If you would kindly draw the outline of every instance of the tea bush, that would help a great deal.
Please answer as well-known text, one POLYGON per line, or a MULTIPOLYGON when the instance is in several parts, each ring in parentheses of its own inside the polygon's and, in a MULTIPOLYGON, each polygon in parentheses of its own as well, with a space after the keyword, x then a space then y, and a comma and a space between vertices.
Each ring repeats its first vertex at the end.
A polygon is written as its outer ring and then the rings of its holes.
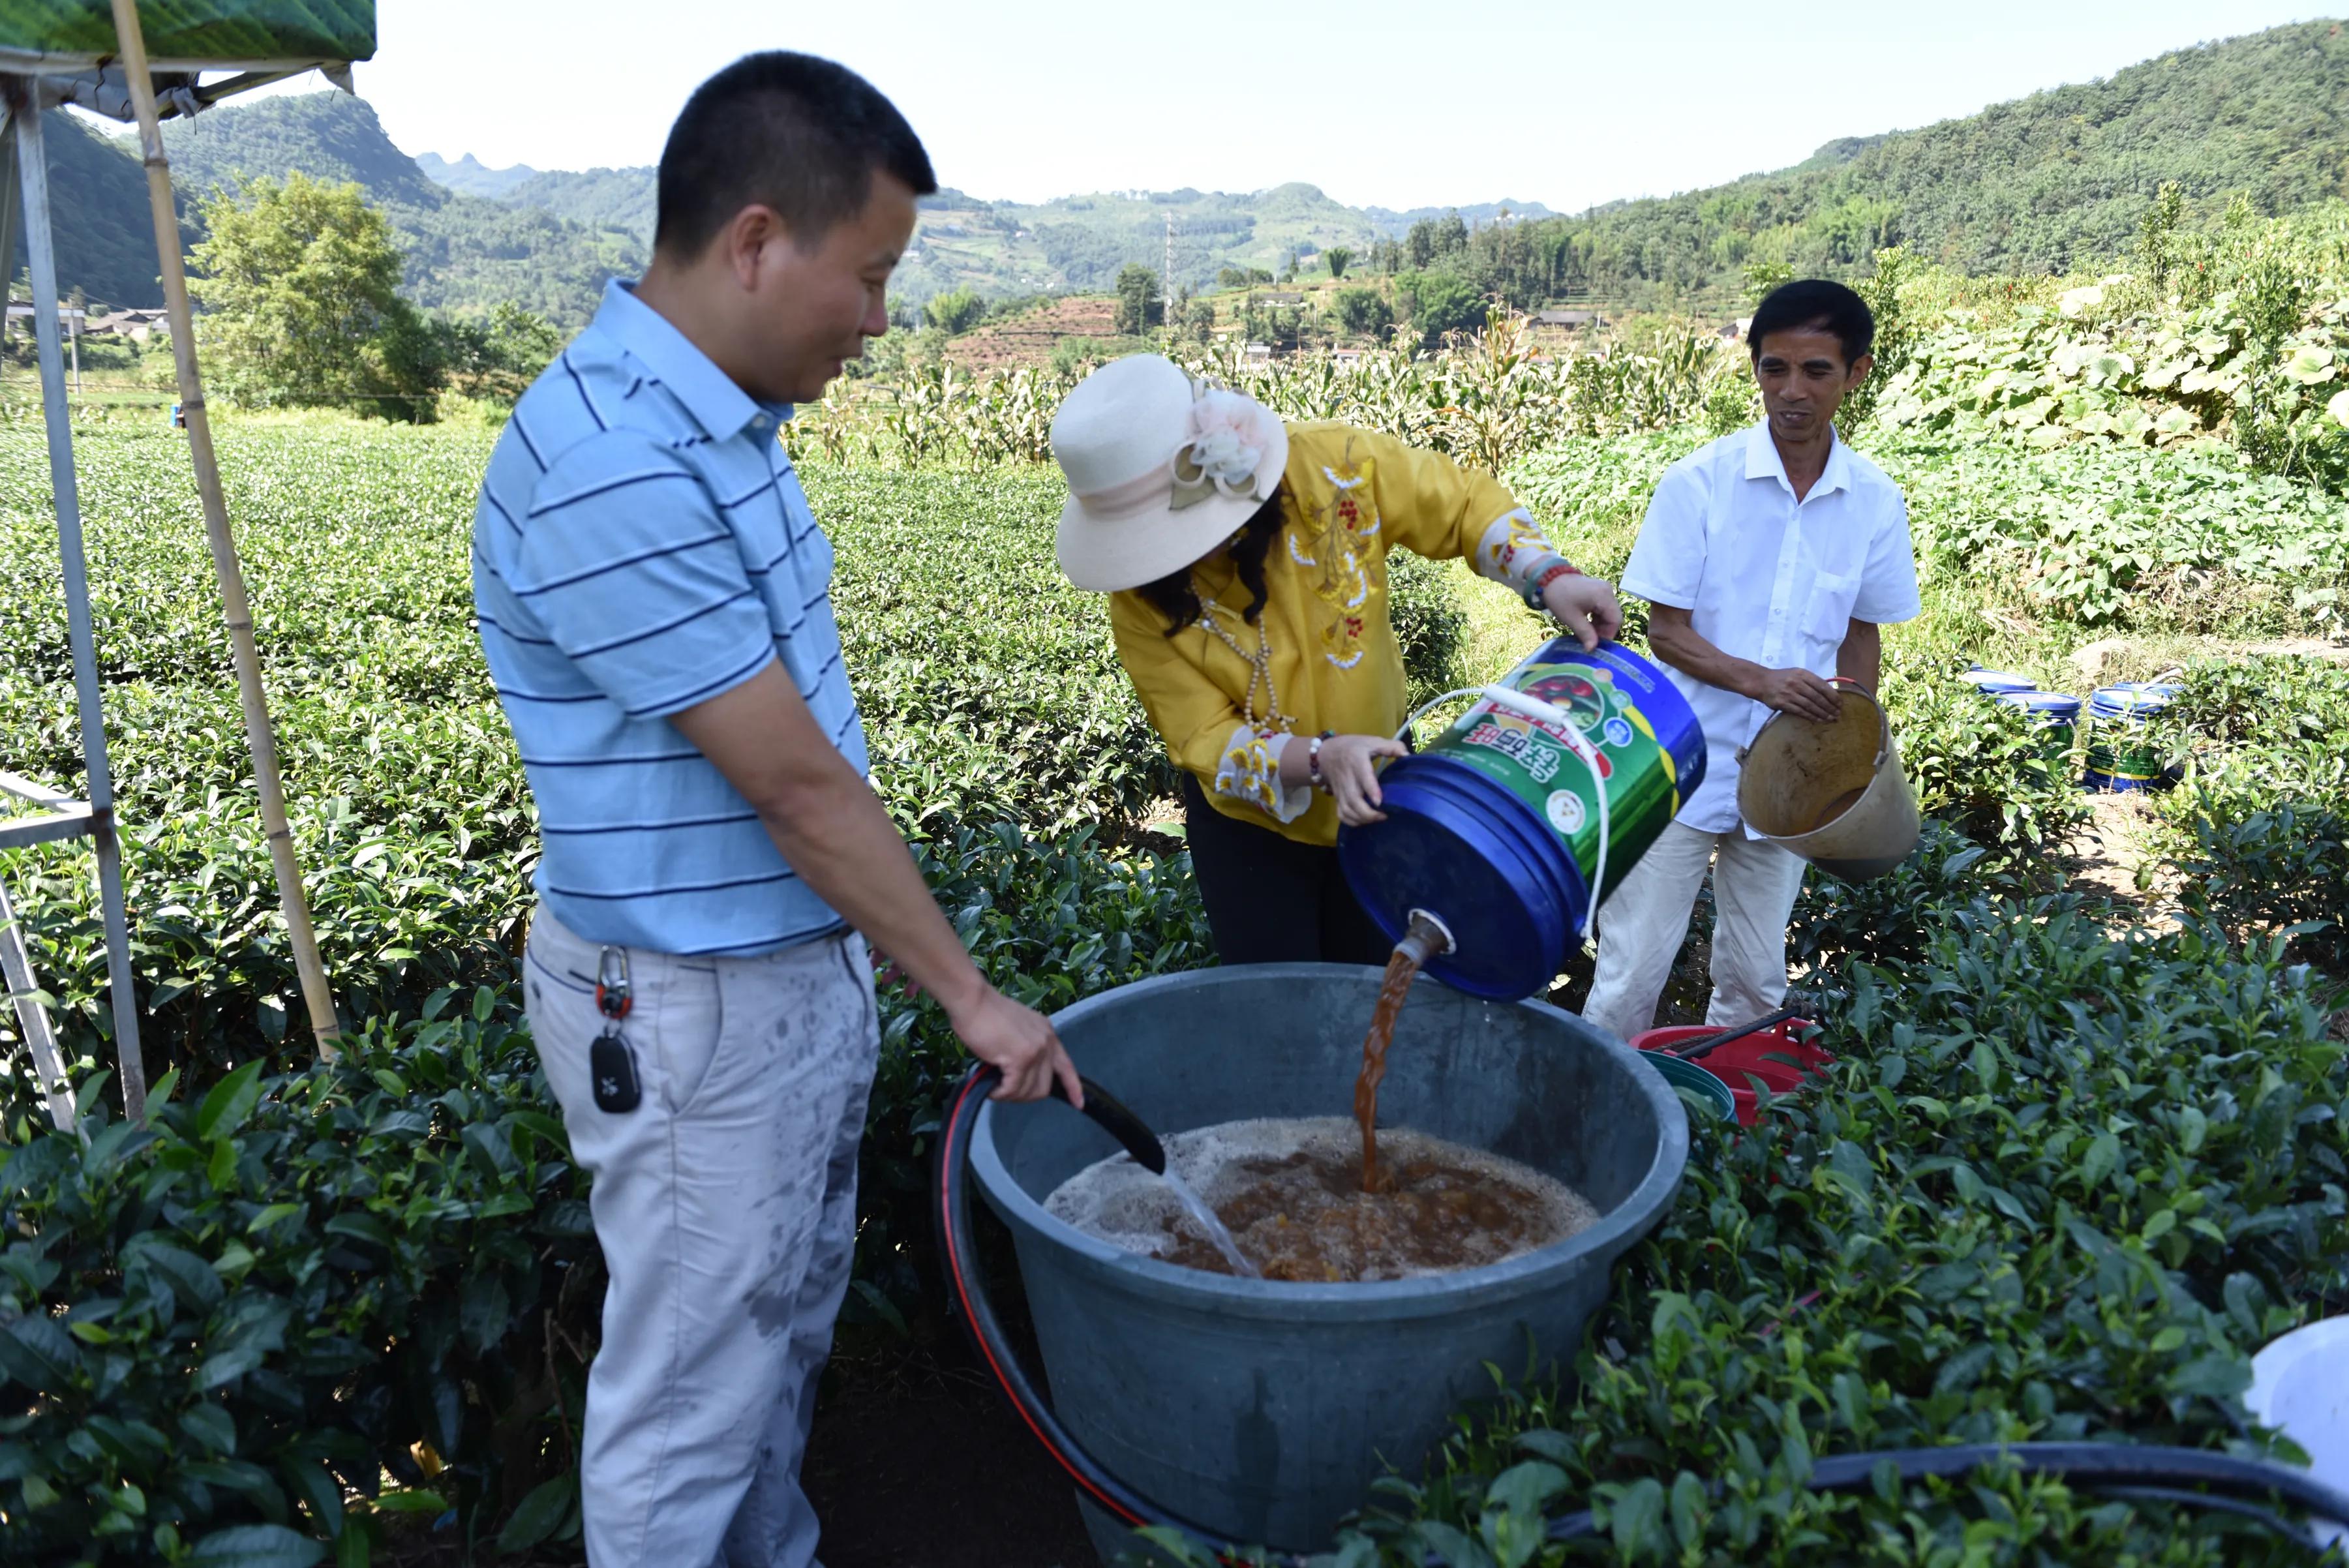
POLYGON ((1627 1563, 1978 1562, 2282 1563, 2298 1553, 2238 1522, 2147 1500, 2108 1503, 1987 1469, 1965 1485, 1898 1486, 1830 1499, 1800 1490, 1816 1459, 1833 1453, 1957 1442, 2102 1438, 2259 1451, 2238 1410, 2250 1352, 2276 1333, 2349 1303, 2349 1047, 2331 1036, 2321 988, 2271 947, 2235 949, 2197 930, 2114 934, 2070 898, 2025 903, 1974 897, 1931 906, 1921 957, 1854 964, 1850 997, 1823 1042, 1841 1059, 1820 1088, 1770 1106, 1760 1130, 1730 1138, 1699 1128, 1682 1190, 1661 1228, 1619 1265, 1615 1289, 1578 1356, 1575 1388, 1514 1390, 1448 1443, 1420 1482, 1392 1481, 1384 1513, 1337 1562, 1411 1563, 1432 1549, 1460 1568, 1581 1560, 1583 1553, 1539 1543, 1543 1512, 1593 1502, 1604 1556, 1627 1563))
POLYGON ((2086 816, 2072 757, 2052 752, 2042 735, 2028 728, 2019 712, 1988 701, 1950 670, 1899 668, 1886 680, 1882 697, 1899 743, 1903 768, 1923 810, 1990 851, 2002 867, 2019 873, 2059 874, 2050 857, 2067 841, 2086 816))
POLYGON ((2295 953, 2336 975, 2349 976, 2349 670, 2306 659, 2271 658, 2201 664, 2189 668, 2160 733, 2185 765, 2183 783, 2166 810, 2169 863, 2187 911, 2246 942, 2286 933, 2295 953))
POLYGON ((574 1437, 584 1362, 566 1346, 595 1325, 601 1272, 578 1174, 528 1053, 483 990, 461 1016, 354 1033, 341 1061, 269 1079, 252 1059, 191 1102, 169 1076, 155 1085, 144 1130, 108 1119, 102 1075, 82 1086, 87 1146, 24 1115, 12 1120, 0 1195, 0 1555, 11 1562, 317 1562, 333 1541, 340 1563, 367 1563, 384 1513, 457 1510, 469 1541, 519 1502, 505 1543, 518 1547, 575 1526, 574 1437), (385 1470, 414 1490, 384 1491, 385 1470))
MULTIPOLYGON (((1971 602, 2012 603, 2049 622, 2085 627, 2144 627, 2236 636, 2334 628, 2349 578, 2349 503, 2278 477, 2261 474, 2227 451, 2153 451, 2086 445, 2045 451, 2003 442, 1870 428, 1857 443, 1905 492, 1921 580, 1963 590, 1971 602)), ((1707 438, 1686 427, 1643 436, 1561 442, 1510 470, 1519 492, 1601 572, 1619 573, 1661 472, 1707 438)))
MULTIPOLYGON (((1459 1563, 1536 1558, 1498 1533, 1566 1498, 1595 1497, 1623 1555, 1715 1561, 1992 1552, 2189 1563, 2257 1549, 2213 1526, 2002 1477, 1870 1500, 1790 1497, 1784 1483, 1833 1447, 2085 1431, 2225 1445, 2247 1349, 2344 1296, 2343 1047, 2324 1033, 2337 964, 2349 677, 2284 661, 2195 670, 2169 735, 2188 779, 2163 809, 2191 892, 2186 923, 2158 937, 2070 900, 2030 900, 2079 812, 2069 776, 2012 717, 1954 683, 1983 602, 2022 606, 2050 624, 2321 625, 2340 526, 2332 504, 2217 458, 2006 450, 1872 429, 1864 438, 1912 494, 1931 611, 1889 639, 1886 696, 1932 824, 1924 852, 1882 882, 1808 888, 1793 941, 1833 995, 1834 1082, 1747 1139, 1705 1140, 1666 1225, 1630 1258, 1570 1400, 1532 1389, 1460 1439, 1355 1553, 1433 1545, 1459 1563)), ((169 432, 94 426, 79 438, 149 1055, 183 1071, 146 1131, 108 1124, 88 1076, 90 1151, 41 1129, 17 1081, 0 1096, 0 1554, 15 1562, 365 1558, 389 1510, 452 1509, 464 1537, 519 1548, 575 1529, 570 1449, 598 1285, 581 1193, 509 998, 534 858, 534 820, 471 634, 464 552, 484 434, 280 420, 222 431, 313 906, 353 1037, 345 1060, 269 1076, 293 998, 183 449, 169 432)), ((1174 780, 1115 662, 1097 601, 1061 583, 1050 552, 1060 490, 1050 470, 833 468, 811 460, 807 487, 842 549, 836 590, 884 798, 916 834, 923 873, 992 978, 1040 1007, 1208 959, 1187 868, 1134 831, 1174 780)), ((923 1189, 927 1140, 962 1058, 934 1004, 892 985, 863 1170, 864 1205, 848 1322, 874 1336, 937 1334, 923 1189)), ((0 593, 15 634, 0 659, 5 765, 71 786, 78 757, 38 440, 0 429, 0 593)), ((1585 566, 1619 573, 1657 472, 1703 438, 1686 428, 1571 440, 1515 467, 1512 480, 1585 566)), ((103 1058, 102 967, 86 854, 68 845, 0 856, 73 1049, 103 1058)), ((1416 693, 1459 680, 1467 625, 1446 568, 1397 562, 1394 611, 1416 693)), ((1534 418, 1506 379, 1453 436, 1505 453, 1534 418)), ((1396 419, 1428 418, 1401 359, 1344 396, 1390 398, 1396 419)), ((1516 376, 1486 345, 1442 376, 1516 376)), ((1339 393, 1307 377, 1284 384, 1299 412, 1339 393)), ((1655 360, 1658 407, 1692 390, 1655 360)))

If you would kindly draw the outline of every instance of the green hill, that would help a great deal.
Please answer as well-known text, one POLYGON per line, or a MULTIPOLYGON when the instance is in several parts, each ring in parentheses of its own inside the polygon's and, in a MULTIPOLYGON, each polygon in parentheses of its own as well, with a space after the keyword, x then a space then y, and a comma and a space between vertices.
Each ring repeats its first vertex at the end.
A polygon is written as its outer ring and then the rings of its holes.
MULTIPOLYGON (((1865 266, 1874 248, 1898 242, 1967 273, 2058 273, 2118 254, 2128 246, 2151 196, 2173 180, 2206 220, 2239 192, 2267 215, 2349 191, 2349 37, 2339 24, 2318 20, 2173 52, 2087 84, 2055 88, 1923 129, 1831 142, 1797 167, 1666 199, 1619 203, 1585 216, 1522 226, 1519 241, 1530 253, 1555 252, 1562 274, 1554 278, 1519 268, 1511 293, 1539 294, 1557 282, 1619 298, 1733 294, 1749 260, 1784 261, 1801 273, 1847 273, 1865 266)), ((1495 283, 1512 273, 1497 257, 1485 259, 1495 283)))
POLYGON ((624 232, 566 221, 550 212, 452 191, 435 182, 386 136, 371 105, 347 95, 328 91, 225 105, 189 121, 166 121, 166 142, 182 199, 232 184, 239 174, 280 176, 290 170, 358 182, 394 224, 408 262, 403 291, 422 306, 472 313, 512 302, 564 325, 582 325, 593 312, 605 279, 640 271, 646 248, 624 232))
POLYGON ((379 206, 436 210, 456 198, 435 182, 384 133, 373 108, 358 98, 331 90, 231 102, 192 118, 164 120, 165 141, 176 187, 184 200, 199 192, 233 186, 239 175, 280 177, 295 169, 323 181, 357 181, 379 206))
MULTIPOLYGON (((1073 196, 1035 205, 987 201, 953 191, 925 201, 921 232, 900 280, 909 300, 965 284, 992 295, 1103 288, 1127 263, 1161 266, 1172 212, 1176 282, 1206 286, 1228 264, 1276 269, 1289 253, 1343 244, 1358 252, 1423 222, 1423 242, 1402 264, 1438 265, 1525 306, 1582 294, 1627 304, 1727 306, 1743 297, 1749 262, 1783 262, 1801 273, 1847 274, 1865 270, 1875 249, 1898 242, 1967 272, 2064 272, 2121 253, 2158 186, 2174 179, 2206 220, 2239 192, 2268 214, 2349 191, 2349 35, 2321 20, 2177 51, 2085 84, 2059 88, 1919 129, 1837 138, 1795 167, 1669 198, 1617 202, 1566 218, 1530 203, 1512 209, 1520 222, 1495 222, 1506 203, 1458 209, 1473 232, 1447 255, 1437 212, 1349 209, 1304 183, 1248 194, 1130 191, 1073 196)), ((506 196, 584 222, 617 224, 649 237, 651 170, 537 176, 506 196)))
MULTIPOLYGON (((42 117, 60 284, 66 290, 81 287, 89 300, 111 305, 159 306, 163 302, 145 174, 133 154, 76 115, 54 111, 42 117)), ((9 276, 27 264, 20 224, 15 256, 9 258, 9 276)))
POLYGON ((648 253, 652 243, 656 215, 656 170, 649 167, 616 169, 599 168, 585 171, 537 171, 499 193, 502 200, 519 206, 541 209, 559 218, 592 227, 616 229, 632 235, 648 253))

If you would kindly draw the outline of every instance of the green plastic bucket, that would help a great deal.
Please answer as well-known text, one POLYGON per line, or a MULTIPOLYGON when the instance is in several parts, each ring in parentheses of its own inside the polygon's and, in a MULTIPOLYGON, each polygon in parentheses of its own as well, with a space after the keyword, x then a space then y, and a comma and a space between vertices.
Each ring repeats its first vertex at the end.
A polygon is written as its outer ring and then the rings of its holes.
POLYGON ((1669 1085, 1698 1101, 1719 1121, 1734 1122, 1738 1109, 1732 1087, 1702 1066, 1657 1050, 1642 1050, 1640 1058, 1663 1077, 1669 1085))

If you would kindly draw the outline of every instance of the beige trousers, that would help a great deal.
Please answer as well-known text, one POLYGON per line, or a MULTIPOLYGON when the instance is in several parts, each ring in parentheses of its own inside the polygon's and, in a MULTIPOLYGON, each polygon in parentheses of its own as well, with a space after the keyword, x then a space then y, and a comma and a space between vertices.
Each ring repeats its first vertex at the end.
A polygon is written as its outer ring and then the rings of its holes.
POLYGON ((841 934, 758 958, 686 957, 627 949, 636 1004, 621 1028, 635 1055, 643 1097, 634 1110, 611 1114, 595 1104, 588 1067, 590 1045, 604 1027, 594 990, 601 950, 540 908, 527 944, 525 1003, 533 1037, 579 1165, 592 1174, 591 1214, 608 1272, 600 1349, 589 1371, 582 1442, 583 1516, 588 1568, 812 1568, 819 1529, 798 1480, 821 1371, 851 1274, 858 1146, 879 1046, 873 973, 863 938, 841 934))
POLYGON ((1718 1027, 1744 1023, 1780 1007, 1786 991, 1785 928, 1806 862, 1775 844, 1746 838, 1742 828, 1711 834, 1674 821, 1671 823, 1599 911, 1597 973, 1582 1014, 1586 1021, 1626 1039, 1654 1026, 1656 1010, 1709 866, 1713 872, 1716 914, 1710 965, 1713 987, 1705 1022, 1718 1027))

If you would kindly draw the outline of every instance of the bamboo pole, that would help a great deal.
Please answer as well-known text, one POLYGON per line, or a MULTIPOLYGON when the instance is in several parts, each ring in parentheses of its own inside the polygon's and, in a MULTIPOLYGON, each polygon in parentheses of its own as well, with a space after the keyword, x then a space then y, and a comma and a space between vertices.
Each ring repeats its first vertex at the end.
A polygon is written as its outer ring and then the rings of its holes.
POLYGON ((247 740, 254 768, 261 813, 310 1023, 322 1057, 333 1059, 339 1031, 289 831, 274 742, 254 637, 251 610, 225 507, 198 367, 172 190, 136 0, 111 0, 121 58, 137 117, 186 432, 232 647, 247 740))

